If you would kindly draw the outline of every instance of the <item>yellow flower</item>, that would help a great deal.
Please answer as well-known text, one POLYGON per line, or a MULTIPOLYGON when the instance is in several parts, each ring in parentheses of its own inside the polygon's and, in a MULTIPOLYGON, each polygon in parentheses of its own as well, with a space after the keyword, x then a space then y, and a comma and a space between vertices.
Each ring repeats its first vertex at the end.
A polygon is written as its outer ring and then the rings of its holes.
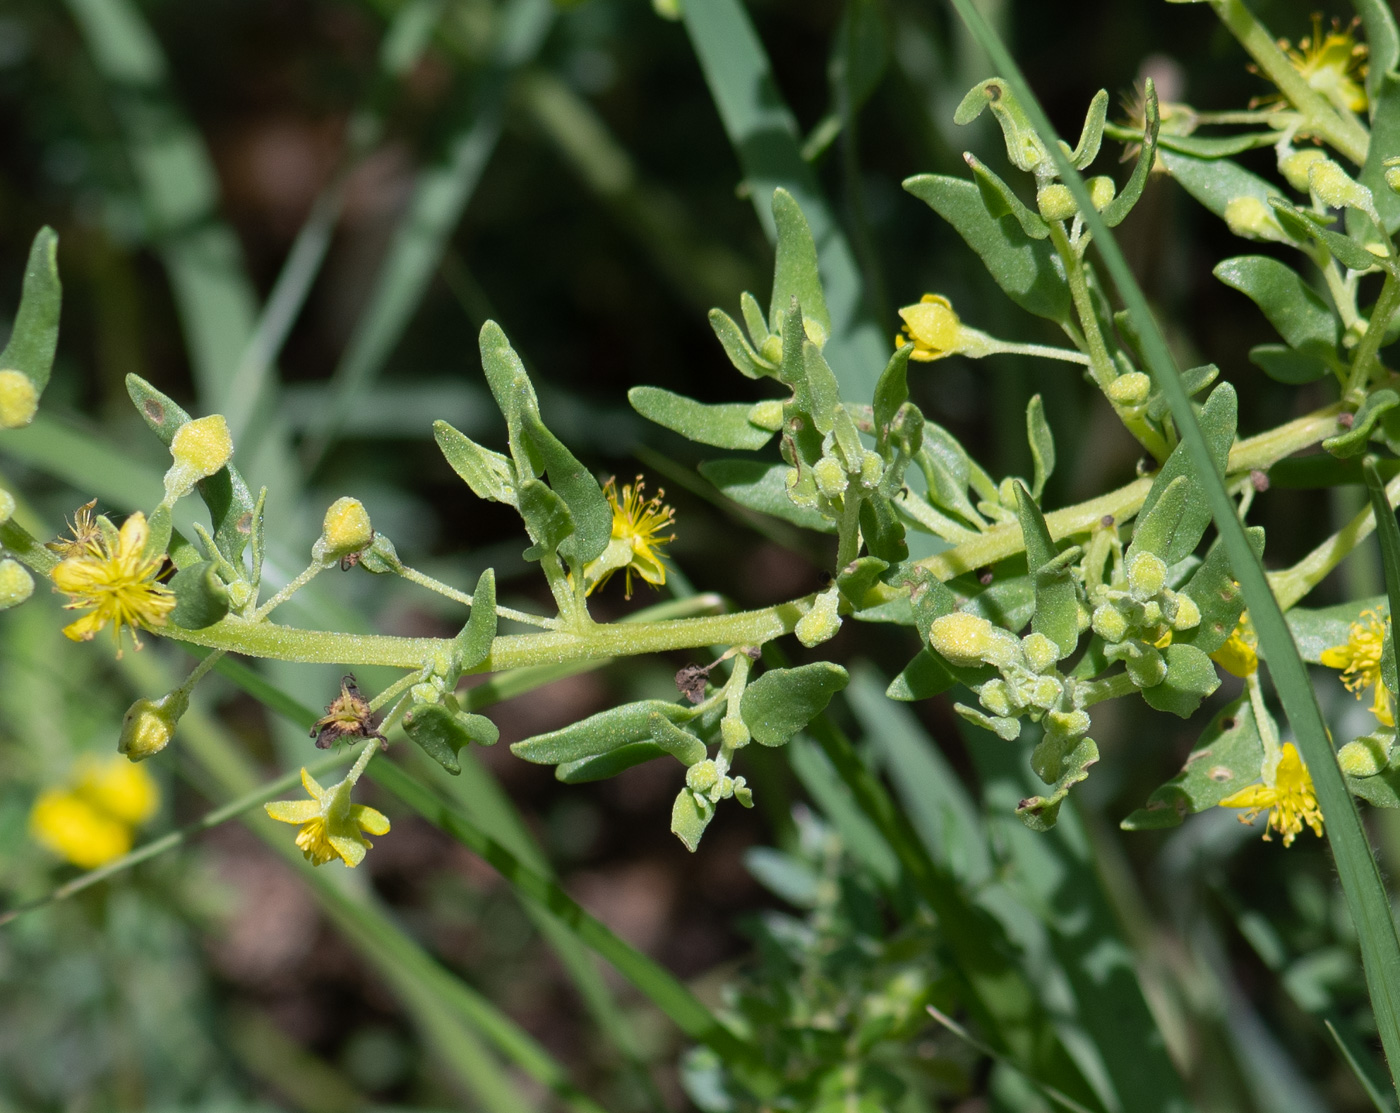
POLYGON ((666 578, 663 547, 675 538, 674 532, 662 535, 662 531, 674 523, 674 511, 663 503, 664 489, 646 501, 643 495, 644 483, 640 475, 633 484, 623 485, 621 499, 617 496, 615 479, 610 478, 603 488, 613 513, 611 540, 602 554, 584 568, 588 594, 605 585, 614 572, 625 569, 626 578, 625 596, 631 598, 633 572, 652 586, 664 585, 666 578))
POLYGON ((134 829, 154 815, 160 799, 157 785, 147 772, 119 755, 103 761, 89 758, 79 764, 72 787, 50 789, 41 794, 30 809, 30 831, 42 845, 84 869, 95 868, 124 855, 131 849, 134 829))
POLYGON ((1220 801, 1218 806, 1249 809, 1239 820, 1249 825, 1264 809, 1270 811, 1263 836, 1266 842, 1271 840, 1270 830, 1276 830, 1282 835, 1284 846, 1289 847, 1306 823, 1319 838, 1323 834, 1322 814, 1317 804, 1312 780, 1293 743, 1285 743, 1272 785, 1262 784, 1249 786, 1220 801))
POLYGON ((1373 609, 1361 613, 1357 622, 1351 624, 1347 643, 1324 650, 1319 659, 1326 667, 1341 669, 1343 684, 1360 699, 1363 691, 1372 686, 1375 690, 1371 710, 1384 726, 1395 726, 1391 694, 1384 684, 1381 673, 1381 660, 1387 622, 1373 609))
POLYGON ((144 514, 135 511, 123 524, 114 544, 100 532, 78 553, 67 557, 52 570, 51 577, 57 589, 71 596, 65 609, 92 608, 89 612, 64 628, 64 634, 74 641, 89 640, 110 622, 114 624, 114 635, 120 657, 122 649, 121 635, 123 627, 131 627, 133 642, 139 650, 141 643, 135 632, 139 628, 151 629, 163 625, 176 602, 173 592, 155 581, 164 557, 143 554, 149 531, 144 514))
POLYGON ((328 789, 323 789, 303 767, 300 779, 311 800, 268 802, 264 808, 274 820, 301 825, 295 842, 307 860, 318 867, 339 857, 349 867, 357 867, 373 844, 362 834, 385 835, 390 829, 389 820, 374 808, 351 802, 351 788, 378 741, 372 740, 346 780, 328 789))
POLYGON ((1367 72, 1368 46, 1357 42, 1354 33, 1356 20, 1343 32, 1338 21, 1334 20, 1331 32, 1323 36, 1321 13, 1313 13, 1313 34, 1299 42, 1297 49, 1292 48, 1287 40, 1280 40, 1279 46, 1284 50, 1292 65, 1306 80, 1310 87, 1322 94, 1336 106, 1358 113, 1366 111, 1368 101, 1363 83, 1367 72))
POLYGON ((1249 621, 1247 612, 1243 612, 1228 641, 1210 655, 1211 659, 1235 677, 1246 678, 1256 672, 1258 667, 1257 638, 1249 621))

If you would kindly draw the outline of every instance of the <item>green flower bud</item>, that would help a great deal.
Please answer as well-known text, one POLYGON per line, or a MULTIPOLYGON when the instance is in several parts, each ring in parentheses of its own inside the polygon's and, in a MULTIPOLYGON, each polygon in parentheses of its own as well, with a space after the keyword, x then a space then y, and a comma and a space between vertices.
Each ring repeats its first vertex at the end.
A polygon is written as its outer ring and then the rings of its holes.
POLYGON ((1354 208, 1375 216, 1373 197, 1370 190, 1353 179, 1333 160, 1325 158, 1315 161, 1308 169, 1308 188, 1322 201, 1329 206, 1354 208))
POLYGON ((955 612, 936 619, 931 625, 929 639, 932 648, 954 665, 973 666, 985 663, 1004 669, 1022 656, 1019 639, 982 617, 964 612, 955 612))
POLYGON ((1042 218, 1051 221, 1060 221, 1073 217, 1077 211, 1073 196, 1067 186, 1060 183, 1051 183, 1037 193, 1037 204, 1042 218))
POLYGON ((1265 202, 1254 196, 1246 196, 1233 199, 1227 203, 1223 215, 1231 231, 1242 238, 1280 242, 1289 242, 1273 211, 1265 202))
POLYGON ((1343 772, 1353 777, 1367 777, 1375 775, 1384 769, 1388 763, 1388 747, 1382 740, 1372 736, 1363 736, 1343 746, 1338 752, 1337 759, 1343 772))
POLYGON ((0 370, 0 428, 20 428, 30 424, 37 410, 39 394, 32 380, 20 370, 0 370))
POLYGON ((327 562, 360 552, 371 544, 374 534, 368 513, 359 501, 350 497, 342 497, 334 502, 328 509, 324 517, 322 534, 313 547, 313 558, 319 561, 327 562))
POLYGON ((1125 669, 1133 683, 1140 688, 1154 687, 1165 679, 1167 667, 1160 653, 1155 648, 1149 647, 1139 657, 1129 657, 1125 662, 1125 669))
POLYGON ((1278 168, 1285 178, 1294 189, 1304 193, 1309 192, 1309 170, 1316 163, 1327 158, 1326 153, 1316 147, 1299 151, 1291 151, 1280 156, 1278 160, 1278 168))
POLYGON ((1129 587, 1134 597, 1140 600, 1150 599, 1163 589, 1166 583, 1167 565, 1161 558, 1151 552, 1140 552, 1134 555, 1127 572, 1129 587))
POLYGON ((1043 672, 1050 668, 1058 661, 1060 656, 1059 649, 1054 641, 1042 633, 1035 632, 1021 639, 1022 650, 1031 669, 1037 672, 1043 672))
POLYGON ((1047 710, 1055 705, 1059 700, 1063 692, 1063 684, 1056 678, 1052 676, 1044 676, 1037 679, 1030 690, 1030 702, 1037 707, 1047 710))
POLYGON ((1086 182, 1094 209, 1101 212, 1111 203, 1115 195, 1116 187, 1111 177, 1105 176, 1095 176, 1086 182))
POLYGON ((159 700, 139 699, 129 707, 124 717, 117 750, 133 762, 146 759, 161 751, 171 741, 178 721, 187 709, 188 695, 178 690, 164 695, 159 700))
POLYGON ((435 685, 430 681, 423 681, 413 685, 410 689, 411 699, 417 704, 436 704, 441 698, 442 693, 439 687, 435 685))
POLYGON ((1069 712, 1053 711, 1049 712, 1044 720, 1047 733, 1060 738, 1078 738, 1086 734, 1091 724, 1089 714, 1080 708, 1069 712))
POLYGON ((1151 392, 1151 379, 1143 372, 1131 372, 1120 376, 1108 385, 1107 393, 1111 401, 1120 406, 1137 406, 1146 402, 1151 392))
POLYGON ((0 487, 0 524, 4 524, 12 517, 15 510, 15 500, 11 493, 0 487))
POLYGON ((878 454, 867 450, 862 457, 860 469, 860 484, 868 490, 875 488, 879 483, 884 473, 884 462, 878 454))
POLYGON ((712 759, 707 759, 692 766, 687 770, 686 781, 687 787, 699 794, 707 794, 719 783, 720 777, 717 766, 712 759))
POLYGON ((1008 685, 1002 678, 994 678, 983 685, 978 694, 980 701, 984 707, 994 715, 1002 717, 1009 716, 1012 712, 1012 703, 1010 698, 1008 685))
POLYGON ((828 640, 836 634, 842 623, 838 613, 839 597, 837 589, 832 588, 817 597, 812 609, 797 622, 794 631, 800 643, 809 648, 828 640))
POLYGON ((1141 616, 1140 625, 1151 627, 1159 625, 1163 620, 1163 611, 1160 603, 1155 600, 1150 600, 1141 606, 1141 616))
POLYGON ((767 400, 755 404, 750 410, 747 416, 749 423, 771 432, 777 432, 782 428, 783 420, 783 403, 778 400, 767 400))
POLYGON ((1172 624, 1174 629, 1180 631, 1191 629, 1199 625, 1202 617, 1199 607, 1190 596, 1179 593, 1176 597, 1177 608, 1172 624))
POLYGON ((1111 604, 1105 603, 1096 608, 1092 615, 1091 624, 1095 633, 1111 644, 1119 643, 1127 635, 1128 625, 1126 618, 1111 604))
POLYGON ((822 456, 813 467, 813 472, 819 491, 829 499, 836 499, 844 493, 848 484, 846 469, 832 456, 822 456))
POLYGON ((186 422, 176 430, 170 445, 173 464, 166 474, 164 481, 167 498, 172 500, 185 496, 199 480, 215 474, 227 465, 233 452, 232 438, 224 415, 215 414, 186 422))
POLYGON ((1387 186, 1393 192, 1400 194, 1400 167, 1391 167, 1384 172, 1384 179, 1387 186))
POLYGON ((7 558, 0 560, 0 610, 5 610, 25 602, 32 594, 34 586, 33 580, 27 569, 17 561, 7 558))
POLYGON ((722 743, 731 749, 738 749, 747 745, 751 739, 751 732, 741 718, 727 715, 720 723, 722 743))

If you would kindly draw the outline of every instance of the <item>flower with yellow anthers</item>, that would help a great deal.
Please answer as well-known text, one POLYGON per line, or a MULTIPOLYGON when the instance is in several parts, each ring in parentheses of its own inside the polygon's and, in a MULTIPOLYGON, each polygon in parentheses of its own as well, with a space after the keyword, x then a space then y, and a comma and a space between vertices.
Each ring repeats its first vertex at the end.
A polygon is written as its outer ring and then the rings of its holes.
POLYGON ((901 308, 898 313, 904 322, 904 328, 894 339, 896 349, 912 342, 914 349, 909 358, 918 361, 933 361, 955 354, 962 354, 972 358, 980 358, 995 350, 995 343, 988 335, 964 325, 948 299, 937 294, 924 294, 918 304, 901 308))
POLYGON ((1381 662, 1387 622, 1374 610, 1361 612, 1357 622, 1351 624, 1347 643, 1324 650, 1319 659, 1326 667, 1341 669, 1343 684, 1360 699, 1363 691, 1368 688, 1375 688, 1371 710, 1384 726, 1395 726, 1392 702, 1392 695, 1385 686, 1381 671, 1381 662))
POLYGON ((1313 34, 1301 40, 1295 50, 1286 39, 1279 42, 1294 69, 1305 78, 1310 87, 1323 95, 1337 107, 1357 113, 1365 112, 1368 103, 1364 82, 1367 71, 1368 46, 1357 42, 1354 32, 1359 20, 1354 20, 1344 31, 1335 19, 1330 33, 1323 35, 1321 13, 1313 13, 1313 34))
POLYGON ((625 569, 625 596, 631 598, 633 572, 652 586, 664 585, 666 578, 663 547, 675 538, 674 532, 663 534, 663 530, 674 524, 675 512, 663 503, 664 489, 648 500, 644 498, 642 477, 638 476, 635 483, 624 485, 619 499, 614 477, 605 482, 604 491, 612 511, 611 538, 603 553, 585 567, 585 582, 589 594, 605 585, 614 573, 625 569))
POLYGON ((147 772, 119 755, 102 761, 90 757, 78 765, 71 786, 46 790, 36 800, 30 812, 30 831, 41 844, 72 863, 86 869, 95 868, 124 855, 131 849, 134 829, 155 814, 160 796, 155 782, 147 772))
POLYGON ((90 640, 110 622, 113 626, 119 657, 122 651, 121 633, 125 626, 131 629, 133 642, 139 650, 141 643, 135 632, 138 628, 153 629, 163 625, 177 602, 172 591, 156 581, 164 555, 146 556, 145 551, 149 530, 144 514, 135 511, 125 520, 114 542, 100 531, 83 551, 60 562, 50 574, 55 587, 71 597, 64 609, 92 609, 63 629, 66 636, 75 641, 90 640))
POLYGON ((373 844, 365 836, 364 831, 377 836, 389 833, 390 820, 374 808, 351 802, 351 790, 378 741, 372 740, 346 779, 326 790, 303 768, 301 772, 302 783, 311 800, 276 801, 265 804, 266 811, 274 820, 301 825, 295 841, 305 858, 315 866, 321 866, 339 857, 349 868, 357 867, 373 844))
POLYGON ((71 537, 57 539, 47 543, 45 547, 65 558, 87 554, 101 556, 101 549, 98 544, 100 533, 94 512, 97 499, 93 499, 79 508, 75 513, 70 526, 71 537))
POLYGON ((1271 830, 1280 832, 1285 847, 1289 847, 1306 823, 1319 838, 1323 832, 1322 814, 1317 804, 1312 779, 1293 743, 1284 743, 1273 784, 1251 785, 1220 801, 1218 806, 1249 809, 1239 820, 1248 825, 1264 810, 1269 812, 1263 839, 1271 842, 1271 830))
POLYGON ((1257 638, 1249 621, 1248 615, 1245 611, 1240 617, 1235 628, 1226 642, 1216 650, 1210 654, 1210 658, 1231 674, 1242 679, 1254 674, 1258 669, 1257 638))

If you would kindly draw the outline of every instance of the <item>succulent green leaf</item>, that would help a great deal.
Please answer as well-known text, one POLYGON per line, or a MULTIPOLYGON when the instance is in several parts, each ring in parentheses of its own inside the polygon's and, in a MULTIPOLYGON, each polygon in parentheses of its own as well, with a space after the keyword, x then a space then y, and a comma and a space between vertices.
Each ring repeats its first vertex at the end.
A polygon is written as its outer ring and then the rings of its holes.
POLYGON ((1358 455, 1365 451, 1376 424, 1385 414, 1400 405, 1400 394, 1387 388, 1369 394, 1353 416, 1352 426, 1344 432, 1324 440, 1321 445, 1326 451, 1339 458, 1346 458, 1358 455))
POLYGON ((897 516, 890 499, 880 496, 876 496, 861 502, 859 514, 859 521, 863 539, 871 556, 891 565, 899 564, 908 558, 909 552, 904 525, 897 516))
POLYGON ((705 404, 656 387, 638 386, 628 391, 628 399, 634 409, 644 417, 695 442, 731 450, 755 450, 763 447, 772 437, 772 432, 750 423, 748 416, 753 407, 751 403, 705 404))
POLYGON ((683 722, 691 716, 689 710, 677 704, 658 700, 648 700, 623 705, 600 713, 556 731, 545 733, 513 744, 510 749, 515 756, 537 764, 565 764, 606 753, 634 743, 652 741, 654 730, 652 715, 657 713, 673 722, 683 722))
POLYGON ((837 409, 841 406, 837 379, 822 354, 820 348, 809 340, 803 340, 802 350, 807 411, 819 432, 824 435, 832 431, 835 426, 837 409))
POLYGON ((453 776, 461 773, 459 754, 461 749, 473 742, 482 745, 493 745, 499 739, 499 732, 493 723, 484 716, 454 710, 441 704, 418 704, 405 713, 401 721, 405 733, 431 758, 453 776))
POLYGON ((891 357, 877 382, 873 397, 872 413, 878 449, 882 451, 888 441, 890 425, 900 408, 909 398, 907 375, 909 358, 913 350, 913 344, 904 344, 891 357))
POLYGON ((780 188, 774 191, 773 214, 777 231, 777 241, 773 293, 770 303, 770 329, 778 332, 792 298, 796 298, 803 317, 818 322, 824 338, 830 336, 832 326, 818 269, 817 251, 809 225, 797 202, 787 190, 780 188))
POLYGON ((1010 215, 1015 218, 1025 235, 1036 240, 1046 239, 1049 235, 1049 226, 1041 215, 1027 206, 1003 180, 969 151, 962 156, 974 173, 974 178, 988 214, 997 219, 1010 215))
POLYGON ((1162 652, 1167 665, 1167 677, 1159 684, 1141 690, 1144 700, 1155 709, 1187 718, 1198 708, 1202 699, 1211 694, 1220 686, 1220 680, 1213 663, 1205 652, 1193 645, 1173 642, 1162 652))
POLYGON ((521 414, 521 428, 524 438, 533 448, 535 454, 542 462, 551 487, 566 505, 575 527, 573 534, 562 548, 563 554, 579 565, 600 557, 611 538, 613 516, 611 507, 595 477, 542 422, 537 412, 526 411, 521 414))
POLYGON ((479 336, 479 347, 484 374, 492 394, 507 424, 511 455, 514 460, 519 480, 538 477, 544 470, 544 463, 531 449, 530 443, 523 438, 522 417, 527 414, 538 414, 537 396, 522 362, 499 325, 489 319, 482 327, 479 336))
POLYGON ((591 756, 558 765, 555 771, 556 780, 566 784, 576 784, 589 783, 612 778, 632 767, 666 756, 667 751, 651 741, 642 741, 624 745, 605 753, 591 756))
POLYGON ((831 662, 818 662, 789 669, 770 669, 746 687, 740 703, 740 713, 756 742, 770 747, 783 745, 825 708, 834 694, 846 687, 849 677, 845 669, 831 662))
POLYGON ((438 420, 433 425, 434 437, 447 462, 480 499, 517 505, 514 469, 508 457, 481 446, 444 421, 438 420))
MULTIPOLYGON (((1370 189, 1381 222, 1387 234, 1393 235, 1400 226, 1400 197, 1387 187, 1384 176, 1385 170, 1384 161, 1400 149, 1400 76, 1384 71, 1378 63, 1378 47, 1369 23, 1366 28, 1369 51, 1367 86, 1371 110, 1371 139, 1366 159, 1357 180, 1370 189)), ((1368 6, 1384 12, 1393 36, 1394 23, 1384 0, 1363 0, 1357 6, 1363 10, 1368 6)), ((1360 214, 1355 217, 1349 211, 1347 215, 1348 230, 1355 234, 1361 231, 1360 214)))
POLYGON ((1100 89, 1092 99, 1088 110, 1078 143, 1071 155, 1071 161, 1078 170, 1085 170, 1097 157, 1101 146, 1109 103, 1109 95, 1106 89, 1100 89))
POLYGON ((574 533, 575 524, 567 506, 561 497, 538 479, 528 478, 518 485, 518 508, 531 538, 536 543, 524 553, 527 560, 539 560, 544 555, 558 551, 561 545, 574 533))
POLYGON ((1103 211, 1102 218, 1109 227, 1116 227, 1124 219, 1140 199, 1155 163, 1160 130, 1160 115, 1158 97, 1151 77, 1146 80, 1144 92, 1145 128, 1136 162, 1128 182, 1103 211))
POLYGON ((757 354, 732 318, 718 308, 710 310, 709 321, 712 329, 734 367, 749 379, 756 379, 773 375, 775 368, 757 354))
POLYGON ((859 608, 868 592, 879 580, 881 576, 890 567, 890 563, 874 556, 863 556, 852 562, 836 576, 836 583, 841 593, 854 608, 859 608))
POLYGON ((959 125, 966 125, 978 118, 984 109, 990 107, 1004 135, 1008 157, 1017 168, 1028 172, 1036 169, 1047 157, 1047 153, 1037 133, 1015 96, 1001 78, 993 77, 980 83, 968 92, 955 111, 954 122, 959 125))
POLYGON ((1050 638, 1059 647, 1061 659, 1073 653, 1078 641, 1078 594, 1071 567, 1052 540, 1043 515, 1028 491, 1018 480, 1016 484, 1018 519, 1022 530, 1027 562, 1035 583, 1035 610, 1032 620, 1032 629, 1050 638))
POLYGON ((732 459, 703 462, 699 466, 700 473, 726 496, 743 507, 773 516, 798 526, 822 532, 834 533, 837 525, 815 510, 794 504, 787 495, 786 476, 790 469, 784 464, 770 464, 757 461, 732 459))
POLYGON ((1266 344, 1253 347, 1249 353, 1250 362, 1265 372, 1268 376, 1276 381, 1291 385, 1302 385, 1326 376, 1329 370, 1328 365, 1319 357, 1282 345, 1266 344))
MULTIPOLYGON (((1220 476, 1224 476, 1231 447, 1234 443, 1237 418, 1237 396, 1232 385, 1227 382, 1217 386, 1207 398, 1197 417, 1214 466, 1220 476)), ((1193 481, 1185 507, 1175 528, 1171 543, 1164 552, 1157 553, 1170 565, 1175 564, 1195 549, 1211 519, 1210 510, 1199 483, 1193 481)), ((1179 477, 1192 475, 1194 468, 1183 441, 1173 451, 1158 473, 1139 513, 1139 522, 1150 513, 1170 483, 1179 477)))
POLYGON ((227 615, 230 605, 228 589, 217 573, 217 566, 214 562, 202 561, 178 570, 167 585, 176 595, 176 605, 169 617, 173 624, 184 629, 193 630, 202 629, 219 621, 227 615))
POLYGON ((673 805, 671 830, 692 853, 697 849, 705 830, 714 816, 715 806, 708 798, 700 795, 684 787, 677 796, 673 805))
POLYGON ((456 657, 456 666, 462 670, 471 670, 486 660, 497 632, 496 591, 494 569, 488 568, 481 573, 472 596, 471 611, 467 622, 454 640, 453 650, 456 657))
POLYGON ((1225 284, 1243 293, 1257 305, 1275 329, 1290 347, 1319 358, 1335 354, 1338 337, 1337 319, 1331 308, 1292 268, 1273 258, 1255 255, 1227 259, 1216 266, 1212 273, 1225 284))
POLYGON ((1125 558, 1129 563, 1137 552, 1148 552, 1157 555, 1169 564, 1175 563, 1166 555, 1174 549, 1173 543, 1193 494, 1191 480, 1186 476, 1176 476, 1161 492, 1149 511, 1139 514, 1125 558))
POLYGON ((951 689, 959 682, 942 658, 930 649, 925 648, 920 651, 890 683, 885 693, 890 699, 909 702, 927 699, 951 689))
POLYGON ((36 235, 31 245, 22 285, 20 300, 8 342, 0 354, 0 370, 18 370, 31 380, 36 391, 42 393, 48 383, 57 347, 62 293, 56 259, 58 236, 46 225, 36 235))
POLYGON ((958 609, 958 598, 949 587, 925 569, 916 568, 912 575, 907 577, 910 602, 921 643, 928 645, 931 626, 935 620, 958 609))
POLYGON ((1145 806, 1128 815, 1119 825, 1126 830, 1149 830, 1179 826, 1186 815, 1203 811, 1259 779, 1263 756, 1263 745, 1248 695, 1230 703, 1213 718, 1179 773, 1152 793, 1145 806))
POLYGON ((989 211, 976 184, 955 178, 925 174, 905 180, 904 188, 934 209, 980 257, 992 277, 1014 302, 1030 312, 1065 325, 1073 321, 1073 309, 1062 265, 1048 241, 1029 238, 1013 216, 994 217, 989 211))
MULTIPOLYGON (((1099 751, 1093 739, 1086 737, 1065 745, 1068 752, 1053 755, 1058 759, 1051 763, 1048 755, 1042 755, 1046 764, 1053 764, 1057 774, 1052 782, 1043 776, 1051 786, 1051 793, 1023 799, 1016 808, 1016 813, 1030 830, 1045 832, 1055 825, 1062 802, 1072 787, 1088 777, 1088 768, 1099 760, 1099 751)), ((1042 742, 1037 751, 1047 744, 1042 742)))
MULTIPOLYGON (((1190 644, 1207 654, 1213 653, 1225 643, 1233 632, 1245 607, 1238 584, 1232 572, 1224 545, 1217 539, 1210 548, 1205 559, 1182 590, 1198 605, 1202 619, 1197 626, 1174 634, 1173 644, 1190 644)), ((1249 527, 1245 533, 1256 555, 1262 555, 1265 539, 1262 527, 1249 527)))
POLYGON ((1054 471, 1056 460, 1054 439, 1045 415, 1043 400, 1039 393, 1031 398, 1027 408, 1027 435, 1033 462, 1033 483, 1031 492, 1035 500, 1040 501, 1046 483, 1054 471))

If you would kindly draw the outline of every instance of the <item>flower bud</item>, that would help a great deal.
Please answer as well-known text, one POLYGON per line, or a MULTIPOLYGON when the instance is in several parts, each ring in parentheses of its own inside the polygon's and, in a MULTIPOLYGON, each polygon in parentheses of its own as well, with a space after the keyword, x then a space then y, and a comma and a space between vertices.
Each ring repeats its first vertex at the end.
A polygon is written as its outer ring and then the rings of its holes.
POLYGON ((1126 618, 1112 605, 1105 603, 1095 609, 1090 622, 1094 632, 1110 644, 1117 644, 1127 635, 1128 625, 1126 618))
POLYGON ((1050 183, 1037 193, 1037 203, 1041 216, 1048 221, 1060 221, 1073 217, 1078 210, 1073 197, 1067 186, 1060 183, 1050 183))
POLYGON ((884 463, 879 454, 866 450, 861 460, 860 471, 860 484, 867 489, 873 489, 878 485, 884 474, 884 463))
POLYGON ((32 380, 21 371, 10 369, 0 370, 0 428, 19 428, 29 425, 38 409, 39 393, 32 380))
POLYGON ((910 358, 919 361, 933 361, 960 352, 976 359, 989 353, 988 338, 983 333, 964 327, 948 299, 939 295, 925 294, 918 304, 901 308, 899 314, 905 324, 904 334, 896 338, 898 343, 911 342, 916 346, 910 358))
POLYGON ((1056 704, 1063 693, 1063 683, 1054 676, 1042 676, 1036 680, 1029 692, 1029 701, 1035 706, 1047 711, 1056 704))
POLYGON ((740 749, 747 745, 751 739, 751 732, 741 718, 730 716, 726 716, 720 723, 722 743, 731 749, 740 749))
POLYGON ((1163 589, 1166 583, 1167 565, 1161 558, 1151 552, 1139 552, 1133 556, 1127 571, 1127 577, 1130 590, 1135 598, 1142 600, 1150 599, 1163 589))
POLYGON ((1223 216, 1233 234, 1247 239, 1289 242, 1272 209, 1263 201, 1256 197, 1247 195, 1233 199, 1227 203, 1223 216))
POLYGON ((1011 716, 1013 709, 1008 686, 1004 680, 998 677, 988 681, 981 688, 978 693, 981 704, 994 715, 1001 717, 1011 716))
POLYGON ((932 648, 954 665, 975 666, 985 663, 1003 668, 1013 663, 1021 654, 1019 639, 982 617, 964 612, 954 612, 937 618, 931 625, 929 639, 932 648))
POLYGON ((188 695, 177 690, 156 700, 140 699, 131 705, 124 717, 117 750, 133 762, 146 759, 161 751, 171 741, 178 721, 188 707, 188 695))
POLYGON ((1112 201, 1115 195, 1116 189, 1112 178, 1107 176, 1095 176, 1086 182, 1093 206, 1096 211, 1102 212, 1112 201))
POLYGON ((842 623, 838 612, 839 596, 837 589, 832 588, 817 597, 812 608, 797 622, 794 631, 800 643, 809 648, 828 640, 836 634, 842 623))
POLYGON ((1325 158, 1315 161, 1308 169, 1308 186, 1312 193, 1329 206, 1354 208, 1375 216, 1373 197, 1370 190, 1353 179, 1333 160, 1325 158))
POLYGON ((747 416, 749 423, 771 432, 777 432, 782 428, 783 418, 783 403, 778 400, 767 400, 755 404, 750 410, 747 416))
POLYGON ((836 499, 845 492, 848 482, 847 473, 840 463, 831 456, 822 456, 813 467, 813 473, 818 488, 824 496, 830 499, 836 499))
POLYGON ((1373 736, 1363 736, 1343 746, 1338 752, 1337 759, 1343 772, 1354 777, 1367 777, 1375 775, 1385 768, 1388 762, 1388 748, 1380 739, 1373 736))
POLYGON ((697 793, 706 794, 719 783, 719 773, 715 763, 712 759, 707 759, 692 766, 687 770, 686 781, 687 787, 697 793))
POLYGON ((1125 662, 1125 669, 1134 685, 1140 688, 1146 688, 1156 686, 1166 678, 1167 666, 1160 653, 1154 648, 1150 648, 1140 656, 1128 658, 1125 662))
POLYGON ((1304 193, 1309 192, 1309 170, 1316 163, 1327 158, 1326 153, 1316 147, 1299 151, 1292 151, 1281 156, 1278 161, 1278 168, 1285 178, 1294 189, 1304 193))
POLYGON ((14 559, 0 559, 0 610, 5 610, 25 602, 32 594, 34 585, 32 577, 26 568, 14 559))
POLYGON ((319 561, 327 562, 360 552, 371 544, 374 534, 368 513, 359 501, 350 497, 341 497, 328 508, 324 518, 322 535, 313 547, 313 558, 319 561))
POLYGON ((173 462, 164 479, 167 500, 179 499, 188 493, 199 480, 213 475, 227 465, 233 452, 231 435, 223 415, 216 414, 185 422, 176 430, 170 445, 173 462))
POLYGON ((1048 733, 1065 738, 1074 738, 1081 737, 1088 732, 1091 722, 1089 714, 1080 708, 1068 712, 1052 711, 1046 715, 1045 724, 1048 733))
POLYGON ((1107 386, 1107 394, 1111 401, 1120 406, 1137 406, 1146 402, 1151 392, 1151 378, 1143 372, 1129 372, 1118 377, 1107 386))
POLYGON ((1191 629, 1199 625, 1202 617, 1198 604, 1189 596, 1184 594, 1178 594, 1176 598, 1177 608, 1172 624, 1174 629, 1180 631, 1191 629))
POLYGON ((12 517, 15 510, 15 501, 13 495, 0 487, 0 525, 2 525, 12 517))
POLYGON ((1384 179, 1388 188, 1393 192, 1400 194, 1400 166, 1393 166, 1384 171, 1384 179))
POLYGON ((1042 672, 1050 668, 1058 661, 1060 656, 1059 649, 1055 642, 1047 636, 1038 632, 1034 632, 1022 639, 1021 643, 1027 662, 1033 671, 1042 672))

